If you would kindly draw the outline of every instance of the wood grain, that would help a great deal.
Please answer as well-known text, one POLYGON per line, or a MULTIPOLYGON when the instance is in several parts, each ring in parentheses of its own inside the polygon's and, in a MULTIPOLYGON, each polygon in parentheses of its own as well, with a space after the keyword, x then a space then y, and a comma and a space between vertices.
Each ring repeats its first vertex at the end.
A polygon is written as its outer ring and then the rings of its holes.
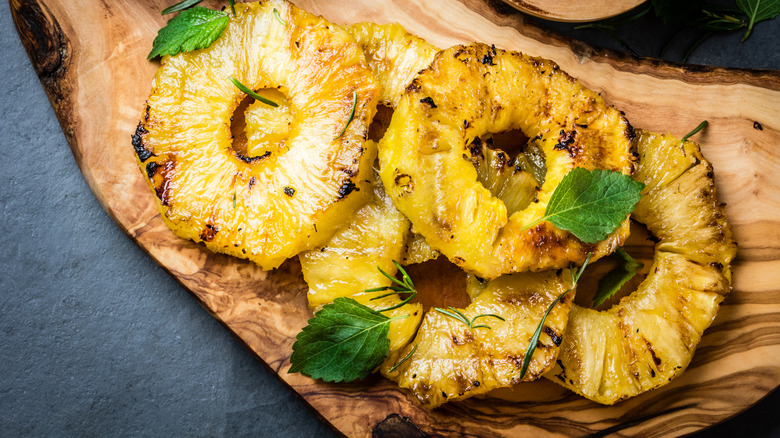
POLYGON ((521 11, 540 18, 557 21, 568 22, 586 22, 599 20, 615 16, 630 10, 645 2, 647 0, 579 0, 575 1, 565 0, 503 0, 508 4, 521 11))
POLYGON ((696 431, 743 411, 778 386, 780 378, 780 181, 774 176, 780 165, 780 72, 739 70, 669 64, 654 60, 639 60, 556 37, 524 22, 523 16, 503 4, 473 0, 399 1, 382 0, 336 1, 295 0, 296 4, 337 23, 397 22, 440 47, 476 40, 554 60, 623 111, 635 126, 681 136, 706 118, 711 126, 698 137, 705 155, 714 163, 720 197, 725 203, 740 249, 734 269, 734 292, 726 299, 715 322, 705 334, 688 372, 669 385, 609 408, 595 404, 544 380, 493 394, 490 399, 472 399, 427 412, 408 395, 378 376, 356 384, 327 385, 296 374, 287 374, 292 342, 309 315, 299 264, 289 261, 273 272, 264 272, 250 263, 208 252, 204 247, 175 237, 164 225, 135 162, 130 139, 141 114, 157 64, 145 60, 155 34, 165 21, 158 12, 171 2, 160 0, 118 0, 106 3, 84 0, 9 0, 14 20, 86 180, 100 202, 119 226, 282 379, 338 430, 347 436, 368 436, 378 423, 377 435, 395 427, 415 428, 392 414, 407 418, 425 433, 435 435, 505 436, 581 436, 590 434, 624 436, 676 436, 696 431))

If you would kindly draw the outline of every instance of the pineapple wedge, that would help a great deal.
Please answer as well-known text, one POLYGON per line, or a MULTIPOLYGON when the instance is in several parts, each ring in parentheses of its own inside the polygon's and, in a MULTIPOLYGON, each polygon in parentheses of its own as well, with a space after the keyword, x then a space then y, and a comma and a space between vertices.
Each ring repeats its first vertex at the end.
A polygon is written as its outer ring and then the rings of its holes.
POLYGON ((604 404, 611 404, 666 384, 685 370, 705 329, 713 322, 722 299, 730 292, 730 264, 737 252, 722 205, 718 202, 712 177, 712 165, 703 158, 697 145, 689 141, 681 145, 679 140, 671 136, 640 131, 636 142, 641 161, 634 177, 647 185, 633 215, 634 219, 642 223, 659 239, 650 273, 637 290, 605 312, 573 306, 569 318, 569 324, 556 366, 546 377, 594 401, 604 404))

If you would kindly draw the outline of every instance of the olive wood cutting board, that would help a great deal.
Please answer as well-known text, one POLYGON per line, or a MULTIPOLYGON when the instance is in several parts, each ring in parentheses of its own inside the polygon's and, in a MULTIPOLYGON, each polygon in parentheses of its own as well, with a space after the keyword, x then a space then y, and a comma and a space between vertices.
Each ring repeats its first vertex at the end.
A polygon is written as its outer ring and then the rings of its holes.
MULTIPOLYGON (((288 371, 292 342, 310 315, 299 264, 290 260, 274 271, 265 272, 248 262, 208 252, 203 246, 176 238, 163 223, 136 163, 130 139, 141 116, 157 63, 145 61, 155 34, 166 21, 158 12, 174 0, 9 0, 15 23, 78 163, 94 194, 118 225, 193 295, 201 304, 336 429, 349 437, 400 431, 407 436, 418 428, 431 435, 518 436, 555 436, 608 435, 674 436, 693 432, 737 414, 775 389, 780 380, 780 178, 780 73, 669 64, 654 59, 635 59, 558 37, 526 23, 523 15, 497 1, 461 0, 359 0, 294 0, 297 5, 337 23, 396 22, 440 47, 477 40, 551 59, 623 111, 635 127, 682 136, 706 118, 711 125, 696 137, 706 157, 713 162, 718 189, 739 244, 732 294, 725 300, 712 327, 707 330, 687 372, 667 386, 610 407, 598 405, 546 381, 525 385, 484 398, 449 404, 432 412, 423 408, 408 394, 377 375, 356 384, 325 384, 288 371)), ((636 249, 649 260, 653 250, 648 244, 636 249)))

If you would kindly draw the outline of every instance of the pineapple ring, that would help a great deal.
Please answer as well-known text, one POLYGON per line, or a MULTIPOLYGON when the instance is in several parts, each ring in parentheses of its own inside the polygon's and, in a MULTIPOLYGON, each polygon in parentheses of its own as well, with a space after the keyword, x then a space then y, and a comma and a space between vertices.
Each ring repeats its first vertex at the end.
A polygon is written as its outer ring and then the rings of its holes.
POLYGON ((717 200, 711 164, 703 158, 697 145, 689 140, 681 149, 679 140, 669 135, 661 135, 640 131, 637 142, 640 159, 635 179, 647 184, 633 217, 659 238, 650 273, 634 292, 605 312, 574 306, 569 315, 568 329, 564 335, 557 364, 545 377, 591 400, 604 404, 611 404, 667 384, 686 369, 704 331, 714 320, 720 303, 731 289, 731 262, 737 250, 722 205, 717 200))
POLYGON ((541 217, 555 188, 572 167, 610 169, 628 174, 633 170, 630 149, 633 130, 621 113, 606 105, 600 97, 560 70, 553 62, 492 48, 481 43, 467 46, 456 46, 438 53, 430 67, 419 74, 407 88, 379 145, 380 173, 382 181, 397 208, 410 219, 416 231, 424 236, 428 243, 462 268, 483 278, 491 279, 505 273, 566 267, 570 262, 581 263, 588 253, 594 253, 594 259, 613 252, 629 234, 628 220, 604 241, 595 245, 588 245, 546 222, 522 232, 523 226, 541 217), (477 181, 477 174, 468 157, 468 147, 478 136, 520 128, 545 153, 548 169, 536 203, 508 217, 506 206, 477 181))
POLYGON ((236 4, 237 18, 232 17, 223 34, 209 48, 164 58, 155 77, 145 116, 132 139, 140 166, 156 196, 157 205, 164 221, 178 236, 204 243, 209 249, 254 261, 264 269, 275 268, 290 256, 323 244, 364 201, 366 172, 370 172, 372 155, 363 143, 381 91, 358 44, 347 32, 284 1, 261 2, 236 4), (275 88, 285 94, 292 110, 290 134, 282 144, 260 156, 246 157, 232 148, 231 117, 244 96, 229 80, 231 76, 252 89, 275 88))

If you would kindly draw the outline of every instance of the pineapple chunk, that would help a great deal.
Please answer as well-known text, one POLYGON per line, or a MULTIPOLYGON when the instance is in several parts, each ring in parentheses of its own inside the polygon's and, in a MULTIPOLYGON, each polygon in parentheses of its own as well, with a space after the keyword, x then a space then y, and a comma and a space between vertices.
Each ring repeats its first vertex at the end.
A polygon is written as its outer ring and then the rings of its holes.
MULTIPOLYGON (((377 310, 391 307, 401 302, 398 295, 394 294, 381 298, 388 291, 364 292, 368 289, 389 286, 393 283, 377 269, 378 267, 393 275, 397 269, 392 261, 400 260, 409 230, 409 221, 397 211, 385 194, 382 185, 372 182, 374 191, 370 202, 363 206, 345 227, 338 231, 326 245, 318 249, 301 253, 299 257, 305 281, 309 284, 308 302, 314 308, 330 303, 337 297, 351 297, 360 303, 377 310)), ((407 318, 396 320, 390 323, 390 357, 394 359, 395 353, 408 344, 416 332, 423 314, 421 303, 408 303, 384 314, 389 317, 409 314, 407 318)))
POLYGON ((428 311, 414 341, 396 356, 402 358, 411 353, 410 357, 394 370, 390 371, 399 361, 386 361, 381 368, 383 374, 398 383, 400 387, 410 389, 425 407, 434 408, 448 401, 460 400, 498 388, 511 386, 521 381, 533 381, 552 367, 567 323, 567 317, 575 292, 570 292, 554 306, 546 321, 526 374, 521 380, 520 373, 526 349, 545 311, 558 296, 571 286, 570 271, 565 270, 557 274, 553 271, 507 275, 475 287, 473 277, 469 282, 475 298, 462 312, 470 319, 483 314, 494 314, 503 317, 505 321, 490 317, 480 317, 475 324, 484 324, 491 328, 470 328, 462 322, 432 309, 428 311))

